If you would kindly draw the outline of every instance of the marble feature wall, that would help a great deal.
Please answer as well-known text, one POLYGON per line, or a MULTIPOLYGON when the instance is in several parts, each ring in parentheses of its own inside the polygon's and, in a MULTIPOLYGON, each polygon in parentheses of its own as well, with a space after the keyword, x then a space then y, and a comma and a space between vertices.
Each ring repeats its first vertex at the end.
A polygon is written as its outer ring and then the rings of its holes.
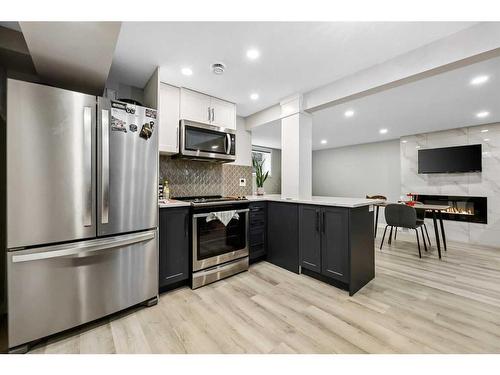
POLYGON ((160 181, 168 180, 169 184, 171 197, 201 196, 214 195, 235 195, 239 196, 252 194, 252 167, 237 165, 195 161, 180 159, 172 159, 170 156, 160 156, 159 171, 160 181), (246 187, 239 187, 239 178, 246 178, 246 187))
POLYGON ((500 247, 500 123, 491 124, 416 135, 401 138, 400 148, 401 162, 401 194, 407 193, 474 196, 488 197, 488 224, 467 223, 451 221, 445 221, 447 236, 449 240, 472 243, 490 246, 500 247), (468 144, 482 144, 483 156, 481 173, 433 174, 418 174, 418 149, 466 145, 468 144))

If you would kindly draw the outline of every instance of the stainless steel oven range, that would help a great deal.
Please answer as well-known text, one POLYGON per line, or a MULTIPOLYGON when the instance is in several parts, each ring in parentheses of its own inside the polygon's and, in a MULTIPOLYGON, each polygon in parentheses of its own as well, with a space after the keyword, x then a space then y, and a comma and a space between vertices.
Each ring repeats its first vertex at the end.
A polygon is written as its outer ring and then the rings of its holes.
POLYGON ((192 272, 191 287, 195 289, 208 284, 241 272, 248 269, 249 261, 248 237, 249 203, 244 197, 218 197, 188 198, 192 206, 192 219, 191 223, 192 241, 192 272))

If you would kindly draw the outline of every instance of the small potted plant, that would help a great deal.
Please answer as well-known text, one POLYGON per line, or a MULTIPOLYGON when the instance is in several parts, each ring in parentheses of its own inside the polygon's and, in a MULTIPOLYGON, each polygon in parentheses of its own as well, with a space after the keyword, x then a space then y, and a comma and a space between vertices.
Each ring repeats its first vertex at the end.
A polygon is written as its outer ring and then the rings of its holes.
POLYGON ((259 161, 256 157, 252 158, 253 166, 255 170, 256 179, 257 191, 257 195, 264 195, 264 189, 263 187, 264 183, 268 177, 269 171, 267 171, 264 175, 263 170, 263 168, 264 160, 259 161))

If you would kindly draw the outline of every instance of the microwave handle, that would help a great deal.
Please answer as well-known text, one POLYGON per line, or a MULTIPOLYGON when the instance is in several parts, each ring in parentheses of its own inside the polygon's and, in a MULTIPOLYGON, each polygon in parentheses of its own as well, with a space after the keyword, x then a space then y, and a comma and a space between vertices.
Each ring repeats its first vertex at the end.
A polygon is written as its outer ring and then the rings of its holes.
POLYGON ((231 135, 228 133, 226 133, 226 138, 227 142, 226 153, 229 155, 231 152, 232 146, 231 135))

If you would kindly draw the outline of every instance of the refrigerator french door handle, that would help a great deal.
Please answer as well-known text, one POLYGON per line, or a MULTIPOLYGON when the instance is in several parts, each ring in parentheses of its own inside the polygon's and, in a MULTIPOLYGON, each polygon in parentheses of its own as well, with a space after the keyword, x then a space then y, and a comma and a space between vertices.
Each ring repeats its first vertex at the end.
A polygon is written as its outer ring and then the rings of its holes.
POLYGON ((92 153, 92 107, 87 106, 83 108, 83 170, 84 188, 83 195, 84 193, 83 201, 84 205, 83 214, 83 225, 86 227, 92 226, 92 153))
POLYGON ((17 255, 12 256, 12 262, 16 263, 48 259, 64 257, 77 255, 82 256, 99 251, 120 247, 146 241, 155 238, 155 232, 153 231, 144 233, 127 235, 120 238, 114 237, 103 239, 87 241, 86 243, 52 246, 40 248, 36 253, 17 255))
POLYGON ((101 163, 101 223, 106 225, 109 221, 109 110, 103 109, 101 112, 101 133, 102 144, 101 163))

